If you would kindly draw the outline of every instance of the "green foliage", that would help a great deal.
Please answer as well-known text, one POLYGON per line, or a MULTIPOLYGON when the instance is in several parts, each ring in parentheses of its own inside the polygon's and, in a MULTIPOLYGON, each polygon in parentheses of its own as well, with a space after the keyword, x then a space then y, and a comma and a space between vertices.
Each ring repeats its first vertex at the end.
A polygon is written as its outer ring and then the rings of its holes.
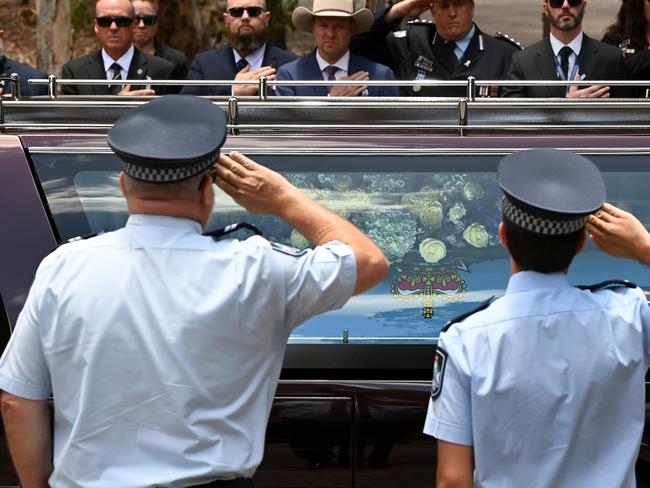
POLYGON ((73 31, 78 33, 85 32, 92 33, 94 10, 94 3, 90 4, 92 0, 72 0, 71 5, 71 24, 73 31))

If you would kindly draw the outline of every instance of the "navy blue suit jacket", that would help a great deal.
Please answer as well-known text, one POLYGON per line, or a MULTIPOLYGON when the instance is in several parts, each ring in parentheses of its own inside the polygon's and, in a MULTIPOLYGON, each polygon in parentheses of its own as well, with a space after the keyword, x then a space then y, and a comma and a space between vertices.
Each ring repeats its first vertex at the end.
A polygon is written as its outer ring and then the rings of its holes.
MULTIPOLYGON (((296 60, 281 67, 276 74, 276 81, 285 80, 323 80, 323 76, 316 58, 316 49, 309 54, 301 57, 296 60)), ((354 53, 350 53, 348 71, 350 75, 360 71, 368 71, 370 80, 394 80, 394 74, 388 67, 371 61, 354 53)), ((328 96, 327 86, 276 86, 276 94, 283 96, 328 96)), ((367 96, 376 96, 395 97, 399 95, 398 88, 393 86, 368 86, 367 96)))
MULTIPOLYGON (((195 58, 190 69, 187 79, 192 80, 233 80, 237 74, 233 52, 231 46, 227 46, 198 54, 195 58)), ((262 66, 272 66, 276 68, 295 59, 295 54, 267 44, 265 50, 262 66)), ((203 96, 227 96, 232 93, 231 86, 203 85, 185 86, 180 93, 203 96)))
MULTIPOLYGON (((48 85, 28 85, 27 80, 31 78, 38 79, 45 79, 49 77, 46 74, 31 67, 8 58, 5 56, 0 57, 0 75, 5 76, 9 76, 16 72, 20 77, 21 96, 27 96, 48 95, 48 85)), ((4 93, 11 93, 12 82, 6 82, 3 88, 4 93)))

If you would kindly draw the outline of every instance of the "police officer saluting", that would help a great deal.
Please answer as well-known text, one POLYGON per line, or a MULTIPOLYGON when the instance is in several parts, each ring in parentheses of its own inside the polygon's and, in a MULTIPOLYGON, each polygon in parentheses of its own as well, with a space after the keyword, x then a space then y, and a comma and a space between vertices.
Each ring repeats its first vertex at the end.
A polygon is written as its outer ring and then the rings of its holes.
POLYGON ((184 487, 251 488, 251 479, 262 458, 266 426, 288 337, 293 329, 310 316, 343 306, 350 296, 377 284, 387 272, 387 263, 381 252, 365 235, 348 222, 317 205, 278 174, 237 153, 218 156, 226 131, 225 114, 208 100, 171 94, 135 109, 117 121, 107 137, 109 145, 124 163, 119 182, 130 213, 126 228, 61 246, 42 261, 10 342, 0 361, 3 416, 11 452, 22 486, 105 488, 184 487), (276 248, 258 235, 243 241, 230 239, 217 241, 201 234, 212 213, 214 181, 247 210, 282 217, 316 246, 303 252, 276 248), (55 407, 53 459, 47 400, 52 393, 55 407))
MULTIPOLYGON (((404 0, 376 14, 374 23, 370 31, 354 37, 350 45, 352 51, 392 68, 399 80, 466 80, 470 76, 485 80, 503 79, 509 67, 512 53, 521 48, 517 43, 506 36, 499 35, 495 38, 482 32, 473 21, 474 0, 404 0), (417 19, 408 23, 406 30, 397 30, 402 19, 417 17, 427 10, 431 11, 434 23, 417 19)), ((414 83, 413 87, 402 87, 401 92, 403 96, 467 96, 466 87, 425 87, 414 83)), ((478 96, 496 96, 496 87, 483 87, 478 96)))
POLYGON ((505 295, 448 324, 441 333, 435 359, 433 388, 424 432, 438 439, 438 486, 482 487, 527 486, 563 488, 590 487, 636 487, 634 470, 646 415, 644 383, 650 355, 650 312, 644 292, 629 282, 613 281, 586 287, 572 287, 565 276, 573 258, 584 247, 586 218, 603 205, 606 188, 599 170, 586 158, 562 151, 544 149, 520 152, 503 158, 498 169, 498 181, 505 194, 499 238, 510 254, 512 274, 505 295))

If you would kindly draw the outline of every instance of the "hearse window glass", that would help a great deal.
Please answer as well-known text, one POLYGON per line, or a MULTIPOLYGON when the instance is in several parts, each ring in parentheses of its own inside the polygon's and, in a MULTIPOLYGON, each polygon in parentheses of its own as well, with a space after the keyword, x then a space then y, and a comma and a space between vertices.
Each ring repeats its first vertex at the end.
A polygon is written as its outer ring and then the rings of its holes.
MULTIPOLYGON (((497 185, 495 172, 499 157, 453 156, 395 158, 388 156, 356 157, 326 157, 256 156, 257 160, 283 173, 290 181, 328 209, 354 222, 380 246, 391 263, 389 275, 382 283, 360 296, 354 297, 342 309, 313 318, 296 329, 289 340, 294 343, 341 343, 344 337, 351 343, 434 343, 443 325, 450 319, 475 307, 487 298, 503 295, 509 275, 509 257, 498 241, 497 228, 501 214, 501 193, 497 185)), ((127 221, 127 209, 118 187, 119 163, 113 155, 57 155, 35 154, 33 159, 61 239, 119 228, 127 221)), ((633 211, 645 224, 650 224, 650 198, 646 192, 650 182, 650 164, 639 156, 593 156, 604 171, 609 201, 633 211)), ((634 262, 607 257, 588 242, 585 250, 576 258, 569 277, 571 284, 588 284, 614 278, 627 278, 646 288, 650 285, 642 267, 634 262)), ((215 189, 215 209, 209 227, 213 229, 235 222, 246 221, 257 225, 268 238, 299 248, 311 246, 304 236, 277 218, 248 214, 223 192, 215 189)))

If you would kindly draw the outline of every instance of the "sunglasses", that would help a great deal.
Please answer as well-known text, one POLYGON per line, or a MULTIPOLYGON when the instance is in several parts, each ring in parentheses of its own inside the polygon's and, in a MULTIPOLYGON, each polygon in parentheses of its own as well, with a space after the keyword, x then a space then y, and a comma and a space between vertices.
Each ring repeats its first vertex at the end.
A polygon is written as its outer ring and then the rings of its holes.
POLYGON ((158 18, 157 15, 141 15, 143 16, 135 15, 135 20, 138 25, 141 20, 143 24, 148 27, 152 26, 156 23, 158 18))
POLYGON ((262 14, 266 10, 261 7, 232 7, 227 10, 228 14, 233 17, 242 17, 245 10, 247 12, 249 17, 256 17, 262 14))
POLYGON ((122 28, 130 27, 133 23, 134 19, 132 17, 120 16, 115 17, 109 16, 105 16, 103 17, 98 17, 95 19, 97 23, 100 27, 107 28, 111 26, 113 22, 119 27, 122 28))
MULTIPOLYGON (((550 7, 555 8, 560 8, 564 5, 564 0, 548 0, 548 3, 550 7)), ((567 0, 569 7, 577 7, 582 4, 583 0, 567 0)))

